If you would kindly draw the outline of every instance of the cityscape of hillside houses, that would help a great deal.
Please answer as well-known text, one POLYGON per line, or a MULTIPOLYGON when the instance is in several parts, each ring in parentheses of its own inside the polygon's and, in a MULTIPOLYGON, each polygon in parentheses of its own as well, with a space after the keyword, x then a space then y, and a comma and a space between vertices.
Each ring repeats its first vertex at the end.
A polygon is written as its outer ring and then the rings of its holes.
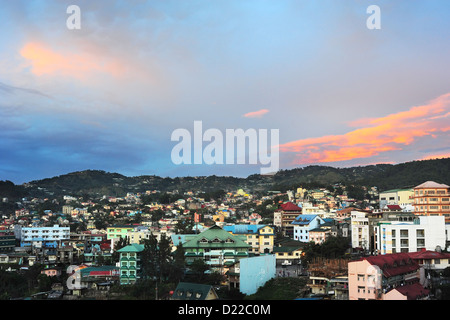
MULTIPOLYGON (((201 192, 168 193, 177 196, 176 200, 162 201, 162 192, 155 190, 126 194, 121 197, 102 196, 97 198, 86 195, 80 197, 69 195, 59 198, 22 198, 13 212, 3 211, 0 235, 0 298, 4 300, 26 299, 37 300, 79 300, 86 299, 109 300, 133 299, 156 300, 209 300, 230 299, 253 300, 265 299, 366 300, 445 300, 450 298, 450 267, 449 238, 450 218, 450 187, 440 182, 425 181, 414 188, 379 191, 374 187, 365 189, 366 200, 351 199, 344 185, 336 184, 331 188, 298 188, 284 192, 274 190, 262 195, 255 195, 241 189, 206 198, 201 192), (288 289, 282 295, 278 289, 281 285, 288 289)), ((10 200, 2 197, 3 204, 10 200)))

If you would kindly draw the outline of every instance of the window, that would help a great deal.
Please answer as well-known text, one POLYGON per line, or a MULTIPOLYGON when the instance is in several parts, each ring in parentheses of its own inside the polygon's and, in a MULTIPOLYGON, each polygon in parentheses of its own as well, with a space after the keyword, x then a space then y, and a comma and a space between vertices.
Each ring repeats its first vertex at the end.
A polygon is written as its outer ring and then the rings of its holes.
POLYGON ((409 245, 409 243, 408 239, 401 239, 401 242, 400 243, 401 247, 408 247, 409 245))
POLYGON ((408 230, 400 230, 400 237, 408 237, 408 230))
POLYGON ((425 233, 423 229, 417 229, 416 231, 416 235, 419 239, 419 237, 421 238, 425 237, 425 233))

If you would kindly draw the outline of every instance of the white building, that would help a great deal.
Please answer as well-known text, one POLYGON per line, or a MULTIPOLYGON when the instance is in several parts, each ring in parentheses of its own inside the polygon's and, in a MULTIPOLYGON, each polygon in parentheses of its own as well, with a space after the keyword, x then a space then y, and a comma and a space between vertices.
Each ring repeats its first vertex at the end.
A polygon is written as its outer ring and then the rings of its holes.
POLYGON ((312 214, 299 214, 292 223, 294 232, 294 240, 302 242, 310 242, 311 240, 309 235, 309 231, 315 229, 326 222, 318 215, 312 214))
POLYGON ((366 214, 366 212, 356 211, 351 211, 351 230, 352 248, 362 248, 365 250, 370 250, 370 236, 369 223, 369 219, 366 214))
POLYGON ((381 222, 376 226, 374 226, 375 238, 375 246, 378 253, 383 254, 406 252, 415 252, 423 250, 429 250, 434 251, 437 247, 446 248, 446 229, 444 216, 419 216, 412 222, 396 222, 398 221, 381 222))

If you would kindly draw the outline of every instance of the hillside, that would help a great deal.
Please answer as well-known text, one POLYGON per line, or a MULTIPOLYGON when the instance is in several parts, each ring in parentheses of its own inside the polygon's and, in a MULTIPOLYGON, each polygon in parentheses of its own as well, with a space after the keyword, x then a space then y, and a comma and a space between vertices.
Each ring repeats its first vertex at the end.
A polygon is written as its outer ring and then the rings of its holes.
POLYGON ((282 170, 273 176, 251 175, 246 178, 228 177, 222 176, 182 177, 171 178, 147 175, 134 177, 129 177, 119 174, 96 170, 87 170, 31 182, 25 185, 27 190, 30 194, 49 193, 55 195, 81 195, 85 194, 96 195, 109 195, 114 196, 123 195, 129 192, 144 192, 148 190, 170 191, 177 190, 181 192, 192 190, 205 192, 217 190, 233 191, 241 188, 252 192, 259 191, 278 190, 283 191, 287 189, 302 186, 325 186, 337 183, 371 186, 377 186, 380 191, 396 188, 402 188, 413 187, 427 180, 450 184, 450 158, 432 160, 414 161, 395 165, 383 164, 345 168, 337 168, 326 166, 310 166, 287 170, 282 170))

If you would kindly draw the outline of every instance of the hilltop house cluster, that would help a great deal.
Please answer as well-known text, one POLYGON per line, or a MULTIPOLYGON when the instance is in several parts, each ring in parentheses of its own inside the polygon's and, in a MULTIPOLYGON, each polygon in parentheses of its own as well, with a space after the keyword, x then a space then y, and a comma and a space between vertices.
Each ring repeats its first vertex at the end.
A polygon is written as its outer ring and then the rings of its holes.
MULTIPOLYGON (((66 272, 77 273, 77 285, 65 289, 68 295, 79 296, 94 291, 99 295, 106 294, 112 284, 132 284, 139 280, 141 269, 140 257, 144 249, 142 241, 152 236, 169 238, 174 252, 181 244, 185 253, 185 261, 188 268, 197 259, 203 259, 212 272, 218 272, 226 278, 226 285, 245 294, 253 294, 269 280, 280 275, 283 268, 291 268, 290 276, 307 276, 310 295, 341 299, 426 299, 430 297, 430 287, 433 283, 432 271, 441 271, 450 266, 450 254, 445 253, 449 247, 450 189, 448 185, 428 181, 410 189, 399 189, 380 192, 374 187, 365 191, 370 197, 363 208, 345 193, 335 194, 324 188, 309 190, 301 188, 283 193, 273 191, 260 198, 241 190, 227 193, 221 201, 206 201, 193 192, 186 192, 184 198, 165 205, 158 203, 142 205, 141 194, 128 194, 123 198, 103 196, 100 203, 94 200, 81 201, 77 197, 65 196, 61 212, 46 211, 40 215, 32 209, 34 205, 50 199, 23 199, 20 209, 10 216, 4 215, 0 235, 0 263, 9 265, 9 271, 16 273, 37 263, 47 266, 42 273, 53 276, 66 272), (348 239, 349 247, 348 255, 358 259, 311 262, 305 270, 301 265, 304 247, 311 242, 323 244, 330 237, 342 237, 348 239), (247 208, 251 204, 260 205, 272 199, 281 199, 269 218, 247 208), (192 223, 191 233, 178 233, 177 225, 180 221, 192 223), (96 227, 96 218, 100 214, 114 222, 100 228, 96 227), (117 241, 126 237, 129 241, 129 245, 116 250, 117 241), (165 213, 155 221, 154 215, 158 211, 165 213), (69 270, 61 269, 61 265, 78 267, 69 270), (112 258, 115 251, 119 254, 117 261, 112 258)), ((212 287, 189 283, 180 283, 173 293, 172 299, 215 299, 217 295, 212 287), (192 296, 186 297, 186 292, 193 292, 192 296)))

